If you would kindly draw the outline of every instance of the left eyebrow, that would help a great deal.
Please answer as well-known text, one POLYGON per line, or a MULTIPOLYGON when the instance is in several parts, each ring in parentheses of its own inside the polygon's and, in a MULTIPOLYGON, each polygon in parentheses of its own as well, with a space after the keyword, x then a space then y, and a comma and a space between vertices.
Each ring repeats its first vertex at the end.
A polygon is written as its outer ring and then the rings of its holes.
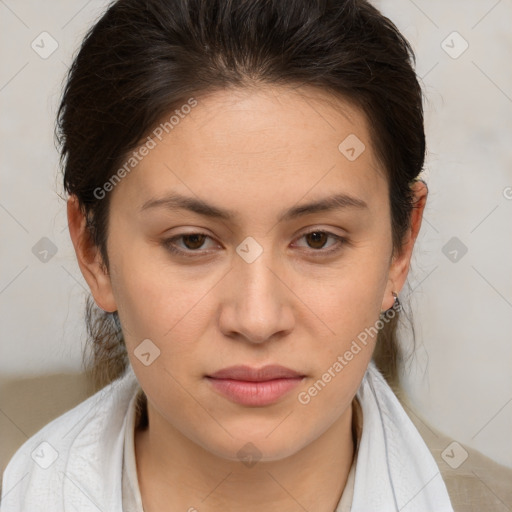
MULTIPOLYGON (((141 212, 151 208, 155 208, 160 207, 172 210, 185 209, 206 217, 216 218, 228 221, 233 221, 236 217, 236 212, 224 209, 200 199, 179 194, 172 194, 162 198, 156 198, 146 201, 141 208, 141 212)), ((279 222, 289 220, 310 214, 321 212, 331 211, 350 208, 364 209, 368 207, 367 203, 359 198, 345 194, 335 194, 309 203, 292 207, 282 212, 278 219, 279 222)))
POLYGON ((293 207, 287 210, 281 214, 278 220, 281 221, 286 221, 309 214, 350 208, 363 209, 368 208, 367 204, 364 200, 345 194, 335 194, 310 203, 293 207))

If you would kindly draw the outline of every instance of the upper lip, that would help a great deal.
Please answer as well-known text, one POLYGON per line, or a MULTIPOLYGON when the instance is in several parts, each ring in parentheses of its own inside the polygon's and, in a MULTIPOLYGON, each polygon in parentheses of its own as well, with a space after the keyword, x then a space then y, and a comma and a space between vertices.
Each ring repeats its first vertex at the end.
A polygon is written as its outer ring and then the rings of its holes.
POLYGON ((261 381, 267 381, 282 378, 294 378, 303 377, 303 375, 289 368, 278 365, 269 365, 259 368, 254 368, 244 365, 240 365, 236 366, 233 366, 222 369, 207 376, 216 379, 228 379, 246 381, 252 381, 256 382, 261 381))

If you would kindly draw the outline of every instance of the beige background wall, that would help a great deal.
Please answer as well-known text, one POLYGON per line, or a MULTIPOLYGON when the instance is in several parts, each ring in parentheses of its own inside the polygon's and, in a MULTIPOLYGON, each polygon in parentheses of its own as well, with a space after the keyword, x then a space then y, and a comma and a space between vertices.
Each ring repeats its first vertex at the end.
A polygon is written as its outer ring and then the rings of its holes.
MULTIPOLYGON (((415 360, 402 380, 415 406, 432 424, 452 438, 473 447, 501 463, 512 467, 512 248, 512 68, 510 64, 512 3, 497 0, 461 1, 380 0, 375 2, 401 29, 417 52, 417 72, 422 78, 426 95, 426 123, 429 151, 425 175, 431 193, 407 288, 401 294, 413 310, 418 348, 415 360)), ((79 371, 84 333, 82 318, 85 283, 79 271, 66 227, 65 202, 56 195, 61 192, 58 170, 58 156, 53 143, 53 126, 61 84, 73 53, 90 25, 107 4, 103 1, 55 0, 50 2, 6 0, 0 3, 0 45, 1 159, 0 216, 2 243, 0 247, 0 319, 1 323, 0 374, 3 381, 29 375, 79 371), (58 43, 52 55, 44 57, 58 43)), ((0 402, 0 425, 14 425, 0 402)), ((410 344, 410 333, 404 332, 404 343, 410 344)))

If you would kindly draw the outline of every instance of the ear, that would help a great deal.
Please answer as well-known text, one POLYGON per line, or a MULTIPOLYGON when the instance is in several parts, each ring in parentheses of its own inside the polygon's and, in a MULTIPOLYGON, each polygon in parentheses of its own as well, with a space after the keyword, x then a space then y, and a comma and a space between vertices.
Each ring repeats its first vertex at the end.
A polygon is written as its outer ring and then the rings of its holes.
POLYGON ((107 312, 113 312, 117 310, 117 306, 112 291, 111 280, 101 255, 99 248, 94 244, 86 223, 86 218, 80 207, 77 197, 73 195, 69 197, 67 204, 67 212, 69 231, 81 272, 87 282, 96 303, 100 308, 107 312))
POLYGON ((382 304, 382 311, 387 310, 393 306, 394 300, 392 292, 398 293, 402 288, 406 280, 410 265, 414 244, 420 229, 428 193, 428 189, 426 183, 421 180, 413 183, 411 187, 414 193, 413 206, 410 226, 405 235, 404 244, 393 256, 388 275, 388 280, 385 293, 382 304))

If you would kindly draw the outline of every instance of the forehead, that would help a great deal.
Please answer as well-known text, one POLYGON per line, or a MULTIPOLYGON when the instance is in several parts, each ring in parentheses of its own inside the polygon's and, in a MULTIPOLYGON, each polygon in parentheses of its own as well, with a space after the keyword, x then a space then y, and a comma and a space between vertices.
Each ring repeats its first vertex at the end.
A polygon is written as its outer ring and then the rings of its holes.
POLYGON ((197 137, 202 137, 201 146, 208 142, 208 150, 226 148, 227 151, 236 149, 238 154, 250 154, 272 158, 272 154, 292 153, 299 154, 323 143, 327 152, 337 150, 337 140, 345 134, 358 134, 360 139, 368 139, 368 125, 365 114, 356 106, 319 88, 305 87, 300 88, 269 86, 253 88, 235 88, 213 91, 197 98, 198 104, 180 123, 181 129, 175 129, 176 142, 180 141, 193 145, 198 138, 189 138, 190 130, 195 130, 197 137), (258 146, 264 141, 265 147, 258 146), (203 140, 206 135, 209 141, 203 140))
MULTIPOLYGON (((154 146, 139 162, 114 192, 128 197, 133 207, 140 208, 150 199, 172 189, 207 198, 213 195, 234 203, 238 197, 241 207, 249 196, 267 201, 288 199, 296 201, 308 193, 315 195, 322 191, 338 191, 357 196, 385 195, 386 182, 384 173, 375 156, 366 118, 362 111, 350 103, 316 88, 265 87, 243 89, 226 89, 195 97, 197 104, 174 118, 172 129, 167 128, 159 138, 152 136, 154 146)), ((161 121, 161 127, 172 116, 172 112, 161 121)))

